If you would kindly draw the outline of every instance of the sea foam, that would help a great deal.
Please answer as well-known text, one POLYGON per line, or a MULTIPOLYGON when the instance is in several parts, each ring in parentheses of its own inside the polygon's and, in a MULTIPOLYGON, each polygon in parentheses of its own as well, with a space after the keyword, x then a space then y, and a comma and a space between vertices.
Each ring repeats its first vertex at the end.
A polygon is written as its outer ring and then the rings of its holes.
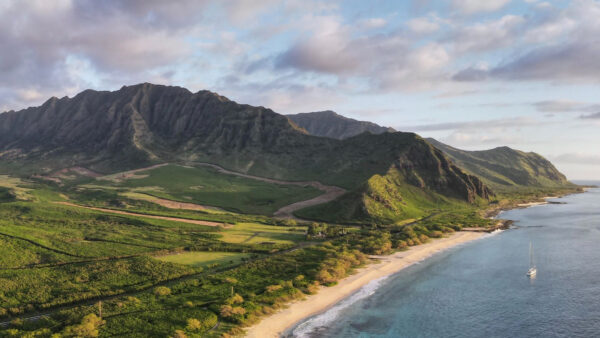
POLYGON ((358 301, 373 295, 389 276, 386 276, 373 280, 364 286, 355 293, 324 312, 308 319, 300 324, 291 331, 291 336, 300 338, 311 337, 319 329, 327 326, 337 318, 338 318, 342 311, 349 307, 358 301))

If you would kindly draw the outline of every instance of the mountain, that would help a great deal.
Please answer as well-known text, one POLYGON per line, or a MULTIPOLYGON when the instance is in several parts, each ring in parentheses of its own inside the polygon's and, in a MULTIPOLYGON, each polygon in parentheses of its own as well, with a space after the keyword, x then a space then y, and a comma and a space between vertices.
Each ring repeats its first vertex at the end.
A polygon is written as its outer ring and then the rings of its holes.
POLYGON ((442 143, 434 139, 426 140, 445 153, 455 163, 480 178, 487 184, 499 191, 521 187, 544 187, 551 188, 568 186, 572 185, 560 171, 549 161, 537 153, 520 151, 507 147, 500 147, 488 150, 478 151, 467 151, 458 149, 442 143))
MULTIPOLYGON (((442 197, 449 200, 471 203, 487 199, 493 194, 477 177, 467 174, 453 163, 441 152, 413 133, 362 134, 343 140, 311 136, 284 117, 266 108, 239 104, 209 91, 191 92, 184 88, 146 84, 122 87, 114 92, 86 90, 72 98, 52 98, 40 106, 0 114, 0 169, 22 173, 45 173, 66 168, 81 167, 102 173, 108 173, 167 162, 190 164, 209 161, 235 171, 266 177, 298 181, 315 180, 351 190, 344 199, 353 199, 354 210, 360 210, 365 219, 399 211, 398 206, 406 204, 417 190, 420 200, 437 201, 442 197), (389 180, 385 187, 375 188, 378 180, 389 180)), ((396 219, 405 216, 397 212, 396 219)), ((415 200, 414 207, 422 205, 415 200)))
POLYGON ((301 128, 305 129, 310 135, 340 139, 344 139, 367 132, 374 134, 381 134, 387 132, 395 132, 394 128, 383 127, 371 122, 364 121, 360 121, 342 116, 332 111, 320 111, 322 112, 301 113, 286 116, 301 128))

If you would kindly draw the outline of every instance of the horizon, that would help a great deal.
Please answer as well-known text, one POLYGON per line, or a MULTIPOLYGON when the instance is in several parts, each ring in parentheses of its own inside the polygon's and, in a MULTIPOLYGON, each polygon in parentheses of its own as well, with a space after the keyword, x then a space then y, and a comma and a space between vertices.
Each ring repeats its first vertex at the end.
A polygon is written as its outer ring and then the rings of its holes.
POLYGON ((8 46, 0 56, 0 73, 6 81, 0 88, 0 111, 16 110, 39 105, 52 96, 71 96, 86 89, 115 90, 129 83, 147 82, 184 87, 192 91, 210 90, 237 102, 270 108, 279 114, 332 110, 344 116, 434 138, 459 149, 478 150, 507 146, 527 152, 536 152, 547 158, 571 180, 600 180, 600 156, 595 149, 600 145, 600 102, 596 97, 600 75, 598 39, 600 2, 592 0, 560 1, 514 0, 496 0, 483 3, 466 0, 438 1, 411 1, 400 4, 394 1, 358 2, 292 1, 282 4, 273 1, 247 2, 186 1, 166 6, 155 3, 65 1, 49 4, 42 1, 21 2, 9 1, 0 4, 0 39, 8 46))

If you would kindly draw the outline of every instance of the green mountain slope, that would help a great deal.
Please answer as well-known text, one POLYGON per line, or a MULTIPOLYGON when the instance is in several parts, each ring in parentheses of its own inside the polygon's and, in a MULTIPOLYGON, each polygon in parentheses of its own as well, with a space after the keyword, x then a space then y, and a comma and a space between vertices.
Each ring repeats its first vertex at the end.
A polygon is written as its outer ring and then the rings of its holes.
POLYGON ((485 203, 495 194, 475 176, 469 175, 456 166, 438 149, 421 139, 410 146, 408 151, 391 166, 387 172, 373 176, 349 193, 335 201, 303 210, 297 214, 303 217, 338 222, 367 221, 374 221, 386 224, 412 218, 417 218, 429 215, 444 207, 462 207, 466 206, 460 201, 467 201, 471 204, 485 203))
MULTIPOLYGON (((44 173, 77 166, 103 173, 109 173, 167 162, 191 165, 201 162, 216 163, 228 169, 258 176, 297 181, 315 180, 327 184, 341 186, 355 193, 371 181, 397 170, 402 178, 390 180, 386 188, 401 191, 417 189, 422 196, 435 200, 438 195, 465 203, 474 203, 478 198, 487 199, 492 193, 479 179, 464 172, 417 135, 410 133, 363 134, 343 140, 332 139, 308 135, 285 117, 265 108, 238 104, 214 93, 203 91, 192 93, 183 88, 142 84, 123 88, 114 92, 84 91, 73 98, 51 99, 41 106, 0 115, 0 167, 23 173, 44 173)), ((391 202, 375 196, 369 204, 394 212, 394 206, 411 198, 394 194, 391 202)), ((374 208, 363 208, 367 217, 381 217, 380 213, 369 213, 374 208)), ((365 201, 357 200, 357 205, 365 205, 365 201)))
POLYGON ((367 132, 374 134, 381 134, 387 132, 395 132, 394 128, 383 127, 371 122, 365 121, 360 121, 342 116, 332 111, 320 111, 322 112, 303 113, 286 115, 289 119, 312 135, 340 139, 344 139, 367 132))
POLYGON ((481 178, 484 182, 500 192, 513 190, 524 187, 533 188, 537 187, 542 188, 568 187, 573 185, 561 174, 552 163, 540 155, 532 152, 528 153, 506 147, 502 147, 481 151, 467 151, 454 148, 433 139, 426 139, 436 147, 441 150, 457 164, 471 173, 481 178))

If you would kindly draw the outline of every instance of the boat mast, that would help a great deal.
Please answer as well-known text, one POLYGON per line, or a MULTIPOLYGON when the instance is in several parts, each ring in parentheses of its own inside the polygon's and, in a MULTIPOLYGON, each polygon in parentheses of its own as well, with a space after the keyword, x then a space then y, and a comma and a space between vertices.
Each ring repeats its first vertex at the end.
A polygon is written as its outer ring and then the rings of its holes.
POLYGON ((532 242, 530 242, 530 268, 531 268, 535 267, 533 265, 533 249, 532 242))

